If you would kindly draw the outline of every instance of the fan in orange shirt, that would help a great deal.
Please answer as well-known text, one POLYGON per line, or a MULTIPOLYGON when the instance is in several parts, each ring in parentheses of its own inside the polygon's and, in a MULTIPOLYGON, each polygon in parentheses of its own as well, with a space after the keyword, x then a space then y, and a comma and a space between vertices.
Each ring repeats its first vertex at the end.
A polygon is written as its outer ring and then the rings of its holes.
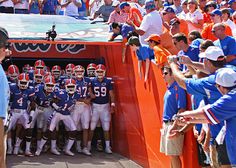
POLYGON ((141 23, 143 18, 140 11, 136 8, 135 7, 131 7, 129 3, 125 2, 122 2, 120 5, 120 9, 126 13, 130 14, 129 15, 128 20, 130 20, 138 27, 139 27, 141 23))
POLYGON ((159 68, 161 68, 165 65, 168 64, 167 57, 167 56, 171 55, 171 53, 161 45, 161 39, 159 35, 155 34, 151 34, 147 39, 144 40, 147 42, 148 42, 150 48, 154 50, 154 54, 156 63, 159 68))

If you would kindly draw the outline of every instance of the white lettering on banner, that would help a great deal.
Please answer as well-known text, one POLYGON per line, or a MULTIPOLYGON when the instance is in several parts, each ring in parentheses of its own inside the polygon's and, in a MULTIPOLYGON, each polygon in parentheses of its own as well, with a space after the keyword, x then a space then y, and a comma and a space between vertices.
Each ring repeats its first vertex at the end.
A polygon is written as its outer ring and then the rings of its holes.
MULTIPOLYGON (((13 46, 15 51, 20 53, 27 52, 42 52, 44 53, 49 51, 53 45, 49 44, 41 44, 23 43, 14 43, 13 46)), ((77 54, 81 51, 82 51, 86 49, 86 46, 82 44, 57 44, 55 45, 54 45, 57 52, 61 53, 64 52, 68 52, 72 54, 77 54)))

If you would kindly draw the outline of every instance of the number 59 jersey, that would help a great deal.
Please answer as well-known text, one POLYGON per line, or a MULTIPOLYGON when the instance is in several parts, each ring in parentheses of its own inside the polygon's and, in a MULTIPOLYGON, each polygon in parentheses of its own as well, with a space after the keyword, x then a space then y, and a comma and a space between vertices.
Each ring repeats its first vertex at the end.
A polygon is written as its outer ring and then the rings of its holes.
POLYGON ((111 78, 107 78, 105 77, 102 81, 101 83, 98 79, 99 78, 95 78, 91 80, 92 89, 94 94, 95 94, 95 99, 93 99, 93 103, 100 104, 105 104, 109 103, 109 99, 110 99, 109 95, 109 91, 112 90, 113 90, 113 82, 111 78))
POLYGON ((25 111, 28 107, 28 101, 33 101, 35 96, 35 92, 33 87, 28 87, 27 89, 23 90, 19 89, 19 88, 16 84, 12 83, 11 85, 10 83, 10 88, 11 100, 12 104, 11 105, 11 109, 25 109, 25 111))

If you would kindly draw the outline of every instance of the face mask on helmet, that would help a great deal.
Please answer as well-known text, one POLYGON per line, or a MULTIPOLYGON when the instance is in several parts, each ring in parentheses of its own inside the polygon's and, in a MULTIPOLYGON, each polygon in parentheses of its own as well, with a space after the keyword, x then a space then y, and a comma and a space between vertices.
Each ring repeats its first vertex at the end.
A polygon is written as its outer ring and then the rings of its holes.
POLYGON ((52 71, 53 76, 57 79, 60 77, 61 73, 59 70, 54 70, 56 71, 52 71))
POLYGON ((75 70, 75 77, 79 78, 83 78, 84 76, 85 71, 82 69, 80 70, 75 70))
POLYGON ((29 84, 29 81, 25 81, 19 80, 18 83, 19 88, 25 90, 23 89, 27 89, 29 84))
POLYGON ((74 94, 76 90, 76 85, 72 84, 67 85, 65 86, 67 93, 72 94, 74 94))
POLYGON ((95 75, 95 68, 89 68, 91 69, 87 69, 87 75, 90 77, 94 77, 95 75))
POLYGON ((104 78, 105 76, 105 71, 100 70, 96 70, 95 73, 96 77, 100 79, 104 78))
POLYGON ((15 65, 10 65, 8 68, 7 72, 9 77, 11 78, 9 79, 16 81, 18 77, 19 73, 19 70, 17 66, 15 65))
POLYGON ((34 81, 37 83, 42 83, 43 81, 43 76, 35 75, 34 77, 34 81))
POLYGON ((44 87, 45 91, 49 93, 53 92, 55 88, 55 84, 50 83, 46 83, 44 87))

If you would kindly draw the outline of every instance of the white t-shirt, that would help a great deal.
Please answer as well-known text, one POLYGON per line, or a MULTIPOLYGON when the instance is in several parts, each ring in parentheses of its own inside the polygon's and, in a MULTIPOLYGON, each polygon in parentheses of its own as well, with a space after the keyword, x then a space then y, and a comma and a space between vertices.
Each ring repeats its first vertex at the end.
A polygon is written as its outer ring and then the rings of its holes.
POLYGON ((91 17, 93 17, 94 13, 103 5, 104 5, 104 1, 102 0, 90 0, 89 3, 89 9, 90 13, 89 11, 91 17), (91 8, 91 4, 94 2, 93 6, 91 8))
MULTIPOLYGON (((191 21, 193 23, 198 23, 199 20, 203 20, 203 14, 198 10, 196 10, 192 13, 188 12, 186 15, 186 18, 184 19, 191 21)), ((190 31, 195 30, 201 31, 201 29, 195 27, 191 24, 188 24, 189 29, 190 31)))
POLYGON ((146 32, 141 36, 139 36, 140 43, 143 44, 148 44, 148 43, 144 41, 147 38, 152 34, 154 34, 161 35, 163 31, 162 30, 162 23, 163 25, 161 17, 158 11, 154 10, 156 11, 153 11, 144 16, 139 29, 140 29, 146 32))
POLYGON ((231 29, 233 36, 236 37, 236 25, 232 20, 228 19, 227 21, 223 22, 224 24, 228 25, 231 29))
POLYGON ((9 7, 14 7, 14 5, 12 1, 13 0, 10 0, 0 3, 0 6, 9 7))
POLYGON ((21 0, 21 2, 16 4, 15 4, 14 8, 17 9, 29 9, 29 1, 27 0, 21 0))
MULTIPOLYGON (((65 8, 65 15, 70 16, 78 16, 79 15, 78 12, 78 6, 77 6, 72 2, 68 4, 65 8)), ((82 4, 81 0, 74 0, 78 3, 81 3, 82 4)), ((66 2, 65 0, 63 4, 67 3, 66 2)))

